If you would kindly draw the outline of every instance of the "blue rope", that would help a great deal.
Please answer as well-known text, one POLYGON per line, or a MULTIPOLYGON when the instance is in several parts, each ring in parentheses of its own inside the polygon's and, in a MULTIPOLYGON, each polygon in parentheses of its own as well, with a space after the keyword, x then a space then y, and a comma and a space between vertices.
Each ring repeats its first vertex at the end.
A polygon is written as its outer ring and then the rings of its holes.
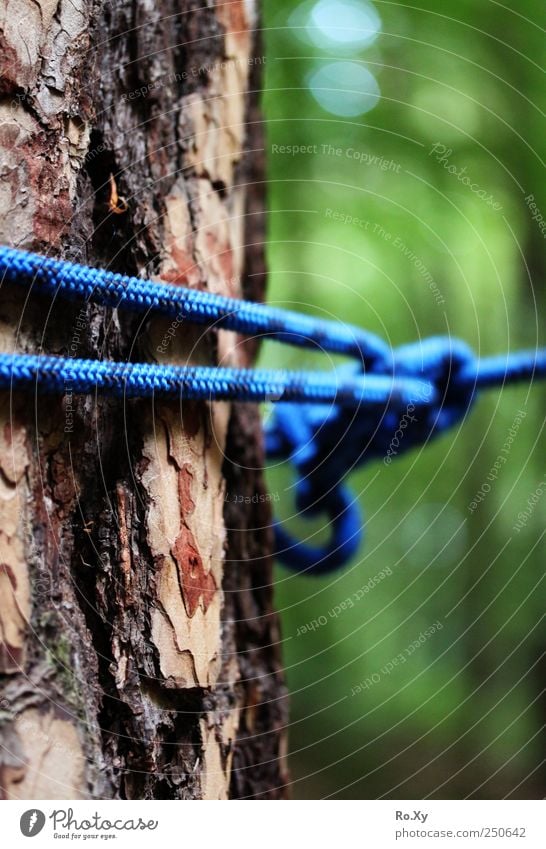
POLYGON ((357 357, 368 365, 378 361, 388 361, 389 347, 374 335, 357 328, 263 305, 154 281, 146 280, 49 258, 43 256, 6 247, 0 247, 0 273, 6 281, 30 285, 37 291, 54 296, 58 295, 73 300, 93 301, 104 306, 121 307, 141 313, 153 312, 194 323, 217 326, 244 334, 258 333, 288 344, 305 347, 317 347, 333 352, 357 357))
POLYGON ((332 530, 328 544, 313 547, 294 539, 280 522, 276 524, 276 538, 280 559, 293 569, 317 575, 327 573, 344 565, 358 549, 362 541, 364 522, 356 499, 341 483, 347 474, 373 460, 382 459, 388 466, 394 458, 441 435, 464 419, 481 389, 546 377, 546 350, 522 352, 479 360, 464 342, 446 337, 433 337, 417 343, 396 348, 391 355, 397 380, 421 379, 422 392, 415 392, 406 403, 385 405, 378 417, 339 406, 329 407, 281 403, 276 407, 274 416, 266 430, 266 450, 269 458, 289 460, 294 468, 296 503, 299 514, 306 518, 326 513, 332 530), (433 387, 429 395, 427 385, 433 387))
POLYGON ((354 408, 360 406, 383 406, 394 399, 397 404, 405 404, 417 393, 432 392, 432 387, 426 382, 412 379, 394 380, 386 376, 360 373, 337 380, 334 372, 298 372, 210 367, 177 366, 90 360, 26 354, 0 354, 0 389, 34 386, 41 393, 56 393, 69 391, 75 394, 88 394, 94 391, 119 397, 178 397, 182 400, 223 400, 257 402, 282 399, 291 402, 315 404, 337 404, 354 408))
POLYGON ((38 392, 106 393, 120 397, 176 397, 183 400, 277 401, 265 435, 268 458, 288 460, 294 468, 296 480, 296 504, 303 517, 327 514, 332 535, 326 545, 316 546, 294 539, 279 521, 274 524, 279 559, 301 573, 324 574, 345 564, 357 552, 363 533, 363 521, 356 499, 342 481, 351 470, 380 457, 388 464, 399 455, 438 436, 464 419, 481 389, 546 377, 546 348, 479 359, 464 342, 446 337, 434 337, 391 350, 379 337, 359 329, 270 307, 63 262, 0 246, 0 270, 7 281, 26 285, 37 292, 148 313, 152 312, 239 332, 266 335, 288 344, 316 347, 353 356, 358 361, 327 372, 284 371, 124 363, 24 354, 0 354, 0 389, 34 388, 38 392))

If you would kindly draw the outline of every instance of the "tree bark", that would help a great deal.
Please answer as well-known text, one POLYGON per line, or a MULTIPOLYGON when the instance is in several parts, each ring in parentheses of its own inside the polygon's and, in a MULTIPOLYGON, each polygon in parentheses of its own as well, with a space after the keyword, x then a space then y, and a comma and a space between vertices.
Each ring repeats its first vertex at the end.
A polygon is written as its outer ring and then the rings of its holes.
MULTIPOLYGON (((75 396, 68 384, 63 399, 3 392, 0 402, 0 721, 0 785, 5 798, 275 798, 285 794, 284 738, 285 698, 278 651, 280 627, 272 606, 270 516, 262 477, 263 451, 258 410, 250 405, 160 402, 75 396)), ((194 0, 51 0, 6 0, 0 31, 2 52, 0 241, 68 259, 220 293, 261 299, 264 291, 261 126, 256 104, 261 57, 252 2, 211 3, 194 0), (113 212, 114 187, 122 198, 113 212)), ((35 297, 2 285, 0 336, 2 350, 41 351, 65 356, 244 366, 253 362, 254 344, 232 334, 93 306, 35 297)))

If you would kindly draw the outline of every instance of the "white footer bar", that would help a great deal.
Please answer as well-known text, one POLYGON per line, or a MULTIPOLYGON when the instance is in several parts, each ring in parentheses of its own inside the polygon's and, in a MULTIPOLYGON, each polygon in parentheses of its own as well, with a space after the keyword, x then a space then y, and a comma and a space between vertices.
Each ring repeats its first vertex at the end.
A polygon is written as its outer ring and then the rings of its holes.
POLYGON ((35 802, 5 801, 0 808, 2 846, 62 847, 69 845, 128 847, 174 846, 178 849, 247 849, 250 845, 262 849, 287 849, 292 846, 308 849, 381 849, 442 846, 458 849, 509 847, 513 849, 542 849, 546 848, 545 801, 291 801, 277 803, 277 809, 268 801, 218 802, 147 801, 46 801, 35 802))

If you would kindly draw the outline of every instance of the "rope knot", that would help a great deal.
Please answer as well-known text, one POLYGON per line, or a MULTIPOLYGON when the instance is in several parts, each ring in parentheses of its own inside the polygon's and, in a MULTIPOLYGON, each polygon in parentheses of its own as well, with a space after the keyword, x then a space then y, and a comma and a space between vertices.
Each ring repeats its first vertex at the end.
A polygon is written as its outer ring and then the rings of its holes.
POLYGON ((429 403, 415 433, 415 442, 423 443, 433 436, 437 436, 461 421, 469 410, 475 397, 475 377, 477 370, 478 361, 472 349, 463 341, 446 337, 433 337, 395 349, 395 360, 396 375, 426 378, 434 390, 434 396, 427 399, 429 403))
POLYGON ((476 371, 477 361, 473 352, 464 342, 442 337, 434 337, 420 342, 399 347, 390 356, 371 365, 372 375, 366 375, 360 363, 353 363, 336 370, 342 382, 351 379, 361 386, 367 403, 349 407, 337 402, 329 405, 279 403, 265 435, 268 457, 289 460, 296 474, 295 503, 300 515, 307 519, 323 513, 332 529, 330 539, 324 546, 313 546, 292 537, 280 521, 276 525, 277 553, 286 564, 297 570, 323 574, 339 567, 358 549, 363 533, 363 522, 358 505, 358 499, 343 482, 348 473, 374 459, 383 459, 388 466, 394 457, 439 435, 464 418, 474 398, 475 386, 472 376, 476 371))

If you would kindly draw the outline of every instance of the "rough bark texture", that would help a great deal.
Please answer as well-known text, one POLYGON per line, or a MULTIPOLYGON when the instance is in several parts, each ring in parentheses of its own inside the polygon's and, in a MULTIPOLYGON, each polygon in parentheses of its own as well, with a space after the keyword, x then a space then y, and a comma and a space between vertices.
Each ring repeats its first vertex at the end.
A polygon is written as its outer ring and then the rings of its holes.
MULTIPOLYGON (((276 797, 284 795, 283 732, 286 706, 278 653, 278 622, 272 607, 268 501, 239 498, 262 493, 262 447, 257 409, 246 405, 158 403, 75 397, 68 385, 63 399, 3 394, 0 400, 0 651, 1 713, 0 786, 6 798, 175 798, 276 797)), ((128 273, 143 274, 234 296, 263 297, 261 193, 260 130, 255 101, 261 56, 254 38, 254 3, 235 0, 215 4, 193 0, 6 0, 0 23, 2 52, 0 241, 128 273), (128 209, 111 212, 112 176, 128 209)), ((34 299, 3 285, 0 312, 1 349, 42 350, 67 356, 240 365, 252 362, 253 346, 233 335, 100 308, 34 299)))

